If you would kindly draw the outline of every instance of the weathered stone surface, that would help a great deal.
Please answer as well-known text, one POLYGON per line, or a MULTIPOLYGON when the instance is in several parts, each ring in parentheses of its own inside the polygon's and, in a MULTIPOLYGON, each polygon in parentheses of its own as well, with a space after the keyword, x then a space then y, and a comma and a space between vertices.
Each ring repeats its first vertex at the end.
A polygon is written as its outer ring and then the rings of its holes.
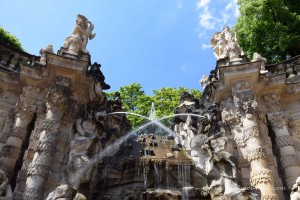
POLYGON ((300 150, 300 105, 299 84, 300 56, 272 65, 267 65, 266 60, 256 53, 251 63, 239 48, 236 31, 234 36, 226 25, 223 31, 214 34, 211 40, 215 55, 218 59, 216 69, 211 71, 210 76, 203 76, 200 82, 203 88, 202 98, 196 99, 188 93, 182 94, 181 99, 174 111, 174 133, 167 136, 157 136, 149 131, 149 137, 134 138, 127 134, 131 127, 125 114, 110 114, 114 112, 123 112, 120 93, 115 93, 113 100, 108 100, 103 90, 110 88, 97 62, 92 63, 86 47, 88 40, 96 36, 92 32, 95 26, 84 16, 78 15, 72 35, 66 38, 64 46, 55 54, 51 45, 40 50, 40 57, 20 51, 0 42, 0 170, 0 199, 13 199, 25 199, 110 199, 114 200, 129 199, 288 199, 291 190, 291 199, 298 199, 299 193, 300 159, 299 154, 300 150))

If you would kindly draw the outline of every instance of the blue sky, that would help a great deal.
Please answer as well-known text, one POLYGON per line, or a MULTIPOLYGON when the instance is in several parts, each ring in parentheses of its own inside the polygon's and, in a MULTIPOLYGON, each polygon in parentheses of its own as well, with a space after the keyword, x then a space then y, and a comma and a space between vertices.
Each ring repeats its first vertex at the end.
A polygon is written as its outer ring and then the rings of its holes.
POLYGON ((208 74, 210 70, 215 68, 216 60, 209 44, 211 35, 221 30, 224 25, 234 26, 238 13, 236 0, 103 0, 90 0, 86 1, 72 0, 28 0, 24 1, 10 0, 0 0, 0 26, 18 37, 28 53, 39 55, 39 50, 51 43, 55 53, 62 46, 66 37, 70 35, 75 24, 77 14, 85 15, 95 25, 94 32, 97 36, 87 44, 87 48, 91 55, 91 61, 101 63, 103 72, 106 77, 106 82, 111 85, 110 91, 116 91, 120 87, 134 83, 140 83, 147 94, 152 94, 152 90, 167 87, 177 88, 180 86, 202 90, 199 81, 203 74, 208 74))

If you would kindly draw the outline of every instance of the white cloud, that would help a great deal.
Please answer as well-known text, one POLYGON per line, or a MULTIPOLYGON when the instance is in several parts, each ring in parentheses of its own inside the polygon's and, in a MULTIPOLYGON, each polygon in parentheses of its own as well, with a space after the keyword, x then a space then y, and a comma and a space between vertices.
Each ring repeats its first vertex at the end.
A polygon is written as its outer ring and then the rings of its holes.
POLYGON ((199 0, 199 2, 197 4, 197 10, 198 10, 203 7, 206 7, 210 2, 210 0, 199 0))
POLYGON ((222 22, 223 24, 227 24, 228 20, 230 19, 230 15, 226 13, 223 13, 222 15, 223 21, 222 22))
POLYGON ((181 2, 180 1, 177 5, 177 8, 180 9, 183 7, 183 3, 181 2))
POLYGON ((202 49, 206 49, 211 48, 211 45, 209 44, 202 44, 202 49))
POLYGON ((214 29, 216 22, 216 18, 212 16, 211 12, 209 11, 208 7, 205 7, 205 8, 202 14, 200 14, 199 19, 200 17, 200 22, 199 20, 200 25, 206 29, 214 29))
POLYGON ((239 8, 237 2, 237 0, 232 0, 226 5, 225 10, 229 12, 233 12, 233 14, 235 17, 239 17, 240 13, 239 12, 239 8))

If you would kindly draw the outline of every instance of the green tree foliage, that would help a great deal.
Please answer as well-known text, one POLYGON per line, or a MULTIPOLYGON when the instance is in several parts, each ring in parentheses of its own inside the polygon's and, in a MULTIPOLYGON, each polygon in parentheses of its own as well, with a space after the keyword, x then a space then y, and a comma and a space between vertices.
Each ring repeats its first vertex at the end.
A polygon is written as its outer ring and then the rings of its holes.
POLYGON ((1 27, 0 28, 0 41, 8 44, 20 50, 25 51, 22 46, 18 38, 17 38, 13 35, 11 34, 1 27))
MULTIPOLYGON (((137 83, 132 84, 127 86, 120 87, 118 91, 120 93, 123 105, 124 111, 134 113, 148 117, 150 110, 152 102, 154 103, 156 111, 157 118, 174 114, 174 110, 180 103, 180 97, 183 92, 187 91, 194 95, 195 98, 200 98, 201 92, 197 90, 193 89, 188 89, 181 87, 177 88, 164 88, 164 87, 159 90, 153 90, 154 95, 150 96, 145 94, 143 90, 141 85, 137 83)), ((127 116, 134 128, 135 128, 148 121, 142 118, 132 115, 127 116)), ((114 92, 106 93, 108 98, 112 100, 114 92)), ((164 121, 165 125, 170 125, 171 120, 164 121)))
MULTIPOLYGON (((201 94, 201 92, 197 90, 193 89, 188 89, 183 87, 175 88, 169 88, 171 87, 165 88, 163 87, 159 90, 153 90, 154 95, 152 101, 154 102, 156 109, 156 114, 158 118, 174 114, 174 110, 180 103, 180 98, 183 92, 188 92, 192 94, 195 98, 199 98, 201 94)), ((167 125, 170 125, 171 123, 172 118, 163 122, 167 125)))
POLYGON ((292 57, 300 54, 300 0, 238 0, 241 14, 236 25, 239 32, 239 44, 248 55, 252 56, 254 52, 260 53, 263 57, 267 58, 269 64, 284 60, 289 57, 292 57))

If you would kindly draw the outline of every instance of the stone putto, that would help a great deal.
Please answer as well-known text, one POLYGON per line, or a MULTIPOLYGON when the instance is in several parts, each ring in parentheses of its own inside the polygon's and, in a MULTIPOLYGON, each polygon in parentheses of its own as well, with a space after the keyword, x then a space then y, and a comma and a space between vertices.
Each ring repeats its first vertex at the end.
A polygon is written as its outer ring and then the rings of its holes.
POLYGON ((90 53, 86 50, 87 42, 88 44, 88 39, 92 40, 95 36, 96 34, 92 32, 94 28, 94 24, 91 23, 86 17, 82 15, 78 15, 77 17, 76 24, 73 30, 72 35, 67 37, 64 44, 64 47, 67 48, 69 53, 71 54, 78 55, 79 52, 81 51, 85 53, 90 53))

